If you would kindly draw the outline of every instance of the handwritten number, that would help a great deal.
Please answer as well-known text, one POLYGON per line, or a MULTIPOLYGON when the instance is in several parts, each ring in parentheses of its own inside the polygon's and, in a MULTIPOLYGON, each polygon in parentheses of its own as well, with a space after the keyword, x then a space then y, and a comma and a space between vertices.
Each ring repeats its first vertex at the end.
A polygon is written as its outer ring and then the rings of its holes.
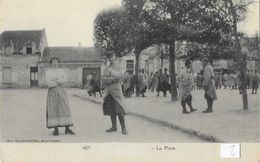
POLYGON ((231 156, 235 156, 236 154, 235 150, 234 152, 235 146, 236 145, 231 145, 230 147, 229 145, 230 151, 231 156))

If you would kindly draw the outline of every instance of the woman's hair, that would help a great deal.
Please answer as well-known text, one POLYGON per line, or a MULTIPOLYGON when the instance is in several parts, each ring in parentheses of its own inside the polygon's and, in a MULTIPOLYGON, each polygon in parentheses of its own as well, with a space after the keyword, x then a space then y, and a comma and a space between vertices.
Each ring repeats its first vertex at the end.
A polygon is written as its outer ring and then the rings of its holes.
POLYGON ((49 62, 51 65, 53 60, 57 60, 59 63, 60 65, 60 59, 57 57, 52 57, 49 62))

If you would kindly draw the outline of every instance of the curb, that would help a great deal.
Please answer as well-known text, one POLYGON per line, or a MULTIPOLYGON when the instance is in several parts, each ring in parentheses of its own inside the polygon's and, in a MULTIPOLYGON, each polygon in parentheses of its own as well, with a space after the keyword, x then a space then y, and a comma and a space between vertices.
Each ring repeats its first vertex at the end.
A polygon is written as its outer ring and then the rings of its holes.
MULTIPOLYGON (((224 142, 210 135, 204 134, 200 132, 193 129, 189 129, 181 127, 182 126, 175 125, 175 124, 160 120, 147 116, 140 114, 128 111, 127 113, 130 115, 141 118, 153 123, 176 130, 178 130, 182 132, 191 136, 194 136, 200 139, 208 142, 217 143, 224 143, 224 142)), ((102 103, 101 101, 97 101, 93 99, 91 99, 87 97, 82 97, 84 96, 74 94, 73 96, 78 97, 82 99, 86 100, 95 104, 102 105, 102 103)))

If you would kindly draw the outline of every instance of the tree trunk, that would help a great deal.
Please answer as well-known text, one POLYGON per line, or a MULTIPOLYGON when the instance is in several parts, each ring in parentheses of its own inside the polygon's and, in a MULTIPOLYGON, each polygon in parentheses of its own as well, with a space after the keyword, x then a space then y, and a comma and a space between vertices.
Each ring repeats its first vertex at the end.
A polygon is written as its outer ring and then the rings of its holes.
POLYGON ((136 96, 139 97, 140 95, 140 91, 138 82, 138 78, 139 68, 140 70, 139 65, 139 60, 140 52, 137 50, 135 54, 135 81, 136 85, 135 83, 136 87, 136 96))
POLYGON ((175 53, 175 41, 174 41, 170 44, 169 51, 169 71, 171 83, 171 100, 173 101, 177 101, 178 99, 178 93, 176 83, 176 78, 175 61, 176 60, 175 53))
POLYGON ((256 46, 257 56, 256 63, 256 67, 259 73, 260 69, 260 56, 259 43, 259 37, 257 32, 256 37, 256 46))
POLYGON ((242 91, 243 109, 246 110, 248 110, 248 101, 246 87, 246 81, 245 77, 246 67, 246 56, 243 56, 241 50, 241 46, 238 38, 237 27, 237 17, 235 8, 234 8, 232 0, 229 0, 231 8, 232 15, 233 19, 233 32, 235 39, 235 44, 237 51, 238 57, 239 69, 241 76, 240 80, 241 78, 242 91))
POLYGON ((161 59, 161 69, 163 69, 163 56, 161 59))

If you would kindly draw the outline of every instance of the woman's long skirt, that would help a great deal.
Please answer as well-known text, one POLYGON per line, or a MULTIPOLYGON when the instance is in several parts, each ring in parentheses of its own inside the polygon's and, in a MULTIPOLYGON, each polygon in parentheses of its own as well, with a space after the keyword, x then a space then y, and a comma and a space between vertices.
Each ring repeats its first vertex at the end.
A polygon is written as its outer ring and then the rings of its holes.
POLYGON ((46 124, 47 128, 61 127, 68 126, 72 126, 73 124, 71 118, 71 114, 68 99, 67 94, 63 87, 62 86, 58 86, 54 88, 49 88, 47 97, 46 114, 46 124))
POLYGON ((113 98, 111 94, 109 94, 104 98, 103 107, 103 114, 106 115, 114 116, 119 115, 126 115, 126 114, 122 106, 113 98))

